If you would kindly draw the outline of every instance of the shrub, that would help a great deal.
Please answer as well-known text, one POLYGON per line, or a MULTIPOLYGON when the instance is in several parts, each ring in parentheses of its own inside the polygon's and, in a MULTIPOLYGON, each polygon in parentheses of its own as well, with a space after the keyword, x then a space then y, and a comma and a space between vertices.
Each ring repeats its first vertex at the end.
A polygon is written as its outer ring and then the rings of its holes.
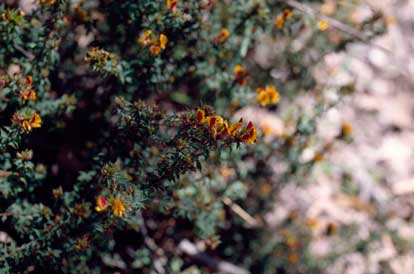
MULTIPOLYGON (((310 69, 320 62, 325 53, 341 49, 355 37, 339 33, 329 33, 328 21, 316 21, 289 6, 285 1, 131 1, 85 1, 39 0, 25 15, 12 0, 0 5, 0 184, 1 226, 8 238, 1 243, 1 270, 5 273, 105 273, 135 269, 141 273, 162 273, 197 273, 208 270, 191 265, 191 260, 180 252, 179 244, 184 240, 201 241, 212 253, 256 273, 276 273, 277 269, 296 269, 297 273, 317 273, 319 267, 306 252, 292 251, 307 244, 309 235, 293 216, 282 241, 267 229, 260 216, 273 206, 273 198, 281 183, 293 178, 304 178, 329 149, 333 143, 319 143, 320 150, 310 159, 302 160, 303 151, 315 140, 315 121, 332 104, 323 97, 310 69), (264 124, 251 123, 237 111, 253 105, 277 113, 279 101, 292 102, 296 95, 305 91, 316 97, 314 110, 308 114, 292 103, 292 112, 284 120, 293 130, 275 133, 264 124), (264 60, 262 65, 253 62, 253 54, 260 54, 260 44, 276 36, 278 48, 267 49, 276 53, 274 60, 264 60), (277 173, 270 167, 277 161, 285 167, 277 173), (297 39, 306 39, 301 47, 297 47, 297 39)), ((351 135, 349 126, 337 138, 351 135)), ((365 24, 371 27, 380 25, 379 19, 365 24)))

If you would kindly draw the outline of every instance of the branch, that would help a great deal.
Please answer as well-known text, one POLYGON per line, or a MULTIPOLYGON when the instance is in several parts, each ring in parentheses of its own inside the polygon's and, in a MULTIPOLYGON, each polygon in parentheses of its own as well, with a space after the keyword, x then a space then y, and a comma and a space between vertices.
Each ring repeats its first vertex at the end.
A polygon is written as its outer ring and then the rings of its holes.
POLYGON ((346 24, 331 17, 325 15, 315 10, 311 7, 305 4, 299 2, 295 0, 281 0, 290 6, 298 10, 311 16, 319 18, 326 21, 333 27, 354 37, 361 41, 379 49, 389 54, 393 53, 388 49, 379 45, 373 43, 362 33, 356 29, 346 24))

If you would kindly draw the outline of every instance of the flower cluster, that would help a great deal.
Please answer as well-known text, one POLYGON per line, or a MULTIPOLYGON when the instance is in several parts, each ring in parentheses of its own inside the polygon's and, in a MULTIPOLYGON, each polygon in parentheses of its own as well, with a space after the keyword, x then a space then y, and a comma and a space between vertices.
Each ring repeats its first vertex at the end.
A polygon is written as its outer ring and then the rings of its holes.
POLYGON ((243 142, 252 144, 256 142, 257 137, 256 130, 252 122, 249 122, 246 128, 242 129, 243 121, 242 117, 238 122, 233 124, 229 125, 228 121, 221 116, 217 115, 206 116, 204 109, 197 109, 197 121, 203 124, 207 124, 210 130, 212 135, 214 138, 219 137, 228 137, 232 136, 243 142))
POLYGON ((122 217, 126 210, 126 208, 122 201, 118 198, 112 199, 109 201, 105 198, 104 197, 99 195, 96 199, 96 205, 95 210, 98 212, 105 211, 110 208, 112 209, 112 212, 114 216, 118 217, 122 217))
POLYGON ((40 128, 41 126, 42 121, 40 115, 37 113, 35 112, 31 114, 30 113, 23 115, 15 114, 12 116, 12 120, 13 120, 18 123, 19 123, 26 133, 29 133, 32 129, 33 128, 40 128))
POLYGON ((257 95, 256 97, 257 103, 258 101, 261 106, 266 106, 270 104, 276 104, 280 100, 280 96, 278 92, 274 86, 273 85, 269 85, 264 88, 260 87, 256 89, 257 95))
POLYGON ((95 47, 86 53, 84 59, 86 62, 97 63, 103 63, 107 61, 110 57, 111 55, 108 51, 95 47))
POLYGON ((292 16, 292 12, 288 9, 285 9, 283 13, 283 14, 277 16, 277 17, 274 22, 274 25, 279 28, 282 28, 287 20, 292 16))
POLYGON ((144 47, 149 47, 151 56, 157 56, 161 51, 166 49, 166 44, 167 46, 168 39, 166 35, 162 33, 157 36, 157 35, 153 34, 152 30, 145 30, 141 35, 136 41, 144 47))
POLYGON ((25 83, 19 95, 22 100, 23 104, 24 103, 28 100, 32 100, 33 101, 37 99, 36 93, 34 89, 32 87, 32 77, 27 75, 25 83))

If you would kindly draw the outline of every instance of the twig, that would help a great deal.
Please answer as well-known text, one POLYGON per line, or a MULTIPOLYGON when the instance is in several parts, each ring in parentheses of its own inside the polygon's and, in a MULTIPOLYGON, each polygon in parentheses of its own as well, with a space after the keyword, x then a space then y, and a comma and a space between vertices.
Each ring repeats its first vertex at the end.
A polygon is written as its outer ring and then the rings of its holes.
POLYGON ((393 54, 390 50, 382 46, 373 43, 362 33, 356 29, 346 24, 331 17, 325 15, 315 10, 311 7, 305 4, 299 2, 295 0, 281 0, 290 6, 302 12, 312 16, 320 18, 326 21, 333 27, 354 37, 361 41, 379 49, 389 54, 393 54))
POLYGON ((245 221, 248 225, 252 227, 256 227, 260 226, 260 223, 253 217, 247 212, 237 204, 227 197, 222 198, 222 199, 224 203, 225 204, 235 213, 245 221))
POLYGON ((183 239, 178 246, 178 248, 180 251, 197 260, 211 269, 217 271, 229 274, 249 274, 251 273, 247 270, 235 265, 225 261, 211 257, 206 253, 201 251, 197 248, 195 244, 186 239, 183 239))
POLYGON ((26 57, 30 60, 33 60, 35 58, 34 54, 24 49, 18 45, 16 44, 14 44, 14 47, 26 57))

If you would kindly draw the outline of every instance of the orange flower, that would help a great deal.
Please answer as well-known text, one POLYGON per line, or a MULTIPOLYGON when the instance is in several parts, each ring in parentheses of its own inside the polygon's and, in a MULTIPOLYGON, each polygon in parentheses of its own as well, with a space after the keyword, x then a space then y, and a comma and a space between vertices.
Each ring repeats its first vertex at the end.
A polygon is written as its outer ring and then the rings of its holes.
POLYGON ((248 143, 252 144, 256 142, 257 137, 256 130, 252 123, 253 122, 249 122, 245 130, 247 131, 240 137, 242 141, 248 143))
POLYGON ((275 19, 274 24, 275 26, 279 28, 282 28, 285 22, 285 18, 284 20, 283 16, 280 15, 275 19))
POLYGON ((289 19, 292 15, 292 11, 288 9, 285 9, 283 13, 283 18, 284 16, 285 20, 289 19))
POLYGON ((120 199, 114 199, 113 204, 113 212, 114 216, 119 217, 121 217, 123 215, 126 210, 125 206, 124 205, 120 199))
POLYGON ((248 73, 245 68, 239 65, 236 65, 234 68, 235 79, 238 84, 242 86, 246 86, 247 84, 247 79, 248 73))
POLYGON ((161 52, 161 48, 159 46, 155 45, 154 45, 150 47, 150 52, 151 56, 156 56, 161 52))
POLYGON ((107 200, 103 197, 102 196, 98 196, 96 199, 96 205, 95 210, 99 212, 102 211, 106 210, 108 206, 107 200))
POLYGON ((176 0, 166 0, 166 4, 168 9, 171 10, 173 10, 176 6, 178 1, 176 0))
POLYGON ((223 45, 225 44, 227 40, 230 35, 230 33, 226 28, 222 28, 219 34, 213 38, 213 42, 218 45, 223 45))

